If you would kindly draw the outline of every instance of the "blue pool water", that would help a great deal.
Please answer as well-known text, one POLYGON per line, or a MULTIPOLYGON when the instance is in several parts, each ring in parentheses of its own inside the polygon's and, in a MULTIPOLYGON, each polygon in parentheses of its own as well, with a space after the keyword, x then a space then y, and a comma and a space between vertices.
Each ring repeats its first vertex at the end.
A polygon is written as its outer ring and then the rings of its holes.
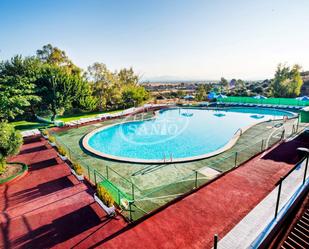
POLYGON ((241 108, 233 108, 222 111, 205 110, 204 109, 173 109, 161 110, 154 119, 143 121, 137 121, 118 124, 99 131, 93 134, 88 141, 88 145, 93 149, 108 155, 124 158, 150 160, 162 160, 165 156, 168 160, 172 156, 173 159, 186 158, 198 156, 213 152, 219 149, 229 142, 237 130, 253 124, 257 122, 266 121, 275 118, 294 115, 287 112, 269 109, 241 108))

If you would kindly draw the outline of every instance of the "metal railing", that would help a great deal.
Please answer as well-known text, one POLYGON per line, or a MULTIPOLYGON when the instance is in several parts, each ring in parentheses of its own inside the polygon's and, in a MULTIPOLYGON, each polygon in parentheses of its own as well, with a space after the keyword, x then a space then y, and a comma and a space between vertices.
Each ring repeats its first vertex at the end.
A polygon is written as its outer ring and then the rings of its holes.
MULTIPOLYGON (((74 152, 55 132, 54 134, 57 146, 64 147, 71 162, 79 162, 84 170, 85 177, 94 185, 98 183, 97 175, 98 176, 110 185, 117 192, 122 193, 128 200, 133 208, 129 211, 123 208, 119 202, 119 197, 117 203, 123 210, 125 215, 131 220, 136 220, 144 215, 153 211, 169 201, 185 194, 190 191, 199 187, 211 180, 212 179, 201 173, 197 169, 193 169, 187 174, 177 178, 172 181, 158 187, 154 187, 149 191, 143 187, 138 186, 129 179, 123 176, 111 167, 102 163, 98 169, 93 167, 87 162, 91 157, 84 153, 80 154, 74 152)), ((293 126, 291 133, 287 134, 284 129, 275 131, 268 139, 263 139, 253 144, 245 146, 239 149, 211 162, 211 160, 201 167, 199 168, 208 167, 214 169, 221 173, 231 169, 237 167, 256 155, 266 150, 286 137, 291 136, 298 132, 298 127, 293 126)), ((156 167, 162 167, 163 164, 156 167)))
MULTIPOLYGON (((263 199, 261 203, 265 200, 267 209, 265 208, 258 211, 260 216, 266 218, 263 231, 259 233, 258 237, 253 240, 249 248, 266 248, 273 235, 272 231, 278 227, 280 227, 280 223, 284 220, 286 214, 289 213, 291 207, 293 207, 295 202, 301 195, 301 193, 305 191, 306 187, 308 188, 308 176, 307 172, 308 170, 309 156, 308 151, 303 158, 297 163, 283 176, 282 176, 278 182, 274 184, 274 190, 264 199, 263 199), (269 205, 273 204, 274 210, 273 209, 274 215, 271 219, 272 211, 273 210, 269 210, 269 205)), ((213 242, 214 248, 218 248, 218 235, 215 233, 213 242)))
POLYGON ((278 214, 280 201, 281 196, 281 192, 282 186, 284 182, 284 180, 290 176, 294 171, 298 169, 303 162, 306 161, 305 163, 304 174, 302 182, 302 184, 305 184, 306 179, 307 175, 307 171, 308 165, 309 155, 307 155, 294 166, 290 171, 280 178, 280 180, 274 185, 279 188, 278 189, 276 205, 274 218, 276 218, 278 214))

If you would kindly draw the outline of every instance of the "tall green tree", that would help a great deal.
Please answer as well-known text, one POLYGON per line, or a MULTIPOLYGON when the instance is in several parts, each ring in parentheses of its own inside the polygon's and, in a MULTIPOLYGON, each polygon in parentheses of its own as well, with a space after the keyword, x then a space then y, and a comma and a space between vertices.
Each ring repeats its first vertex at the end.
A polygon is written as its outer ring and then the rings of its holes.
POLYGON ((223 77, 221 77, 220 81, 221 91, 227 92, 229 89, 229 82, 223 77))
POLYGON ((131 84, 128 85, 124 86, 124 88, 122 92, 122 96, 123 106, 128 107, 129 107, 141 104, 141 103, 149 98, 149 95, 145 88, 141 86, 136 86, 131 84))
POLYGON ((139 78, 134 72, 132 68, 126 69, 127 68, 122 69, 118 72, 112 72, 107 68, 105 64, 101 63, 95 63, 88 67, 87 74, 87 79, 91 82, 93 87, 93 91, 98 100, 99 105, 98 106, 101 111, 105 108, 117 108, 121 105, 122 106, 133 106, 133 103, 140 103, 149 97, 148 93, 143 86, 140 86, 138 82, 139 78))
POLYGON ((119 81, 123 84, 137 85, 139 81, 139 76, 135 74, 132 67, 128 69, 124 68, 119 71, 117 75, 118 75, 118 77, 119 81))
POLYGON ((41 64, 39 61, 32 57, 23 58, 20 56, 15 56, 10 60, 4 61, 0 63, 0 120, 4 120, 13 119, 17 116, 23 114, 28 107, 32 107, 36 103, 40 101, 40 99, 36 94, 36 89, 35 80, 39 77, 41 64))
POLYGON ((88 110, 93 108, 93 101, 95 101, 91 99, 91 90, 88 82, 79 76, 70 74, 64 69, 60 67, 46 64, 42 69, 41 76, 36 82, 38 89, 37 94, 40 96, 42 100, 40 104, 41 108, 50 110, 52 112, 52 116, 51 120, 54 121, 57 114, 62 114, 64 111, 72 109, 73 107, 77 107, 84 108, 88 110))
POLYGON ((299 95, 300 93, 301 87, 303 83, 302 78, 300 74, 300 69, 301 69, 299 65, 293 65, 292 68, 283 64, 279 64, 276 71, 274 79, 271 82, 271 91, 273 96, 276 97, 295 97, 299 95))
POLYGON ((245 88, 245 82, 243 80, 239 79, 237 80, 236 80, 235 84, 235 88, 240 90, 241 89, 245 88))
POLYGON ((0 176, 6 169, 6 158, 13 155, 17 154, 22 143, 22 138, 21 134, 17 131, 16 131, 14 127, 6 122, 0 122, 0 176))
POLYGON ((92 84, 94 94, 98 99, 99 110, 102 111, 106 106, 108 102, 112 102, 115 96, 116 85, 116 78, 115 74, 108 70, 105 64, 96 62, 97 63, 95 63, 88 67, 87 74, 88 79, 89 79, 92 84))
POLYGON ((80 75, 81 71, 81 69, 74 64, 68 57, 65 52, 57 47, 52 46, 51 44, 47 44, 42 47, 42 49, 38 49, 36 52, 37 58, 43 62, 44 63, 51 65, 56 65, 65 69, 69 74, 80 75))
POLYGON ((196 96, 196 100, 201 101, 205 100, 205 99, 207 95, 207 91, 206 93, 205 86, 201 84, 200 84, 197 89, 196 96))

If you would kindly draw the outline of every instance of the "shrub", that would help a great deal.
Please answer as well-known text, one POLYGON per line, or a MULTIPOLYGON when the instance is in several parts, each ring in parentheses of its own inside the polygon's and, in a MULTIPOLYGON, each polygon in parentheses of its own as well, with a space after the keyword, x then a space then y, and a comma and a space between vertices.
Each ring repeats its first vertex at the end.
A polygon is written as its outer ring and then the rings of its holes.
POLYGON ((54 143, 55 143, 56 139, 55 141, 55 137, 51 136, 48 137, 49 142, 54 143))
POLYGON ((107 191, 104 187, 99 184, 97 186, 97 194, 98 196, 103 202, 106 206, 111 207, 114 203, 114 201, 112 197, 107 191))
POLYGON ((22 144, 23 140, 21 135, 20 132, 16 131, 14 127, 6 122, 0 122, 0 174, 2 174, 6 169, 6 158, 13 155, 17 154, 19 151, 19 149, 22 144))
POLYGON ((6 162, 5 158, 1 157, 3 158, 0 158, 0 176, 4 171, 5 173, 6 167, 6 162))
POLYGON ((58 150, 59 154, 63 155, 61 156, 66 156, 66 151, 63 147, 59 146, 61 147, 58 147, 58 150))
POLYGON ((81 165, 78 163, 73 163, 73 168, 76 173, 76 174, 81 175, 83 174, 83 170, 81 165))
POLYGON ((49 134, 48 130, 47 129, 43 129, 45 130, 42 130, 42 134, 45 136, 48 136, 49 134))

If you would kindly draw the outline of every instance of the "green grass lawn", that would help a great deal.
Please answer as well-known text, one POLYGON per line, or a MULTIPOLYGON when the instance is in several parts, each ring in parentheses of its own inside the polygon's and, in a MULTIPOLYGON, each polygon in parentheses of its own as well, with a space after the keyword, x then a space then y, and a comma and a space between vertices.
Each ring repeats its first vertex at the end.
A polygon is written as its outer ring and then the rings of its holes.
MULTIPOLYGON (((22 120, 24 121, 19 121, 11 122, 12 125, 18 130, 22 131, 34 129, 51 127, 52 125, 50 124, 37 121, 28 121, 22 120)), ((98 115, 98 114, 107 113, 114 113, 122 111, 123 110, 114 110, 116 111, 102 112, 80 113, 74 114, 67 114, 59 116, 58 115, 56 120, 66 122, 77 120, 78 120, 81 118, 85 118, 94 117, 98 115)), ((49 119, 47 116, 46 119, 49 119)))
POLYGON ((56 120, 66 122, 77 120, 81 118, 85 118, 94 117, 98 115, 98 114, 109 113, 114 113, 122 111, 122 109, 120 110, 111 111, 105 112, 99 112, 83 113, 71 114, 67 114, 59 116, 57 116, 56 120))
POLYGON ((50 124, 38 122, 32 121, 15 121, 10 123, 18 130, 23 131, 28 130, 41 128, 45 128, 50 126, 50 124))

